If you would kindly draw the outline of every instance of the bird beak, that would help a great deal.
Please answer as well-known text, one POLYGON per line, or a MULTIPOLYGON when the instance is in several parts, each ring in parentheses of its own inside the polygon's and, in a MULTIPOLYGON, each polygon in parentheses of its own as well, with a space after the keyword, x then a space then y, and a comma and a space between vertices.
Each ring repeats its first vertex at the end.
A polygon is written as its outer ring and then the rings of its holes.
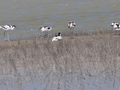
POLYGON ((18 28, 15 29, 20 30, 18 28))
POLYGON ((40 30, 41 29, 37 30, 40 31, 40 30))

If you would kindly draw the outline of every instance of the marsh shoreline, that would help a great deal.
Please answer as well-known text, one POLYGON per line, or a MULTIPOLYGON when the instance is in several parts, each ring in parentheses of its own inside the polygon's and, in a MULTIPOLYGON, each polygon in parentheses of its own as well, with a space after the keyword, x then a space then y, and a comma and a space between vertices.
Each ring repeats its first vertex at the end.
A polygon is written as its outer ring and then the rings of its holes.
MULTIPOLYGON (((107 84, 107 79, 112 81, 112 88, 116 87, 115 86, 115 82, 120 82, 115 80, 117 79, 115 78, 119 79, 120 75, 119 76, 120 66, 120 44, 119 35, 109 34, 110 33, 107 34, 86 35, 82 35, 74 36, 74 39, 70 39, 70 37, 69 36, 65 36, 64 35, 63 40, 56 42, 51 42, 51 38, 45 38, 26 40, 19 40, 7 42, 0 42, 0 72, 1 78, 0 78, 2 82, 7 83, 9 82, 9 85, 4 85, 5 87, 11 85, 11 88, 14 90, 19 87, 23 87, 23 89, 18 89, 21 90, 25 90, 23 86, 23 82, 32 82, 32 87, 35 88, 29 90, 33 90, 37 87, 38 86, 34 86, 34 83, 39 81, 41 84, 41 80, 42 82, 41 87, 36 90, 43 90, 43 88, 41 89, 42 85, 45 86, 44 88, 54 88, 51 90, 58 90, 60 83, 61 83, 61 88, 66 90, 64 85, 68 85, 70 84, 70 83, 66 77, 70 75, 72 81, 74 77, 75 74, 77 77, 77 85, 79 85, 79 88, 76 87, 74 90, 87 90, 82 88, 84 87, 85 89, 85 84, 84 82, 90 78, 104 79, 104 84, 107 84), (58 77, 62 79, 63 81, 59 81, 58 77), (13 83, 15 83, 16 87, 15 88, 13 83), (57 81, 57 84, 53 83, 57 81), (63 86, 61 82, 63 82, 64 84, 63 86), (54 84, 53 86, 51 85, 54 84)), ((91 82, 87 82, 87 86, 89 84, 90 86, 91 82)), ((98 85, 95 81, 95 82, 99 87, 99 82, 98 85)), ((70 90, 71 87, 69 86, 69 90, 70 90)))

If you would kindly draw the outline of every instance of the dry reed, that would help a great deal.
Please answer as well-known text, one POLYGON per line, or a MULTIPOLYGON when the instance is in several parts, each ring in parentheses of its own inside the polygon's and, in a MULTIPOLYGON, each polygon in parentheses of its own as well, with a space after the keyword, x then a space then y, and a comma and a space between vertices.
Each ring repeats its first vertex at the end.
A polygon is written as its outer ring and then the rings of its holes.
MULTIPOLYGON (((109 35, 111 34, 106 34, 104 35, 86 35, 74 36, 74 39, 69 39, 69 37, 63 37, 63 40, 58 42, 51 42, 51 39, 47 38, 44 38, 36 40, 23 40, 7 42, 0 42, 0 70, 2 74, 0 75, 8 75, 17 73, 18 76, 21 77, 25 75, 31 76, 34 75, 32 74, 40 76, 42 72, 46 78, 50 76, 51 72, 55 79, 56 75, 64 76, 66 74, 79 73, 80 76, 79 80, 81 77, 85 79, 84 74, 86 74, 90 76, 90 77, 94 76, 99 75, 105 71, 106 75, 109 71, 113 74, 117 75, 117 72, 120 68, 120 62, 119 64, 120 56, 120 43, 119 36, 109 35), (53 74, 56 73, 58 74, 53 74)), ((19 80, 19 84, 20 86, 20 82, 19 80)), ((33 80, 32 78, 30 79, 33 80)))

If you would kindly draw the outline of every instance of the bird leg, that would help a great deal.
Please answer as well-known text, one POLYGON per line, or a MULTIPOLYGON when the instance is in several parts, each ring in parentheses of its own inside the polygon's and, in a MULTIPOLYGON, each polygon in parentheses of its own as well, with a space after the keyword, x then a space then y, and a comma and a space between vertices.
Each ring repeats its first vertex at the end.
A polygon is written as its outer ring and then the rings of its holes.
POLYGON ((7 32, 6 31, 2 34, 4 34, 4 40, 6 40, 10 41, 10 39, 9 34, 6 34, 7 32), (5 36, 7 35, 7 37, 5 36))
POLYGON ((117 35, 117 30, 115 30, 115 35, 117 35))
POLYGON ((7 40, 10 41, 10 37, 8 32, 7 36, 7 40))
POLYGON ((46 31, 45 30, 45 35, 43 36, 47 37, 48 36, 48 32, 46 31))
POLYGON ((6 36, 5 38, 6 34, 5 36, 6 32, 6 31, 3 33, 4 37, 4 41, 6 40, 6 36))
POLYGON ((74 34, 74 27, 73 30, 72 34, 74 34))
POLYGON ((47 37, 49 37, 49 32, 47 32, 47 37))
MULTIPOLYGON (((73 33, 72 28, 70 28, 70 39, 74 39, 73 35, 72 37, 73 33)), ((73 28, 73 30, 74 30, 74 29, 73 28)))
POLYGON ((4 37, 6 36, 5 33, 6 35, 6 31, 3 33, 4 37))

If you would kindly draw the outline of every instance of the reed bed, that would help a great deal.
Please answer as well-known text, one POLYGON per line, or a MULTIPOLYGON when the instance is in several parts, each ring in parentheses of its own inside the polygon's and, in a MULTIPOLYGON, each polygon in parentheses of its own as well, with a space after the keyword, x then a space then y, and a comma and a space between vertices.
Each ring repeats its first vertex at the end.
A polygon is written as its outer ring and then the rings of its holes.
MULTIPOLYGON (((75 73, 79 73, 78 78, 81 81, 81 77, 83 82, 84 78, 85 80, 85 75, 87 75, 91 77, 97 76, 103 74, 103 73, 108 76, 108 73, 116 76, 119 77, 118 73, 120 69, 120 39, 119 41, 120 36, 119 35, 107 34, 96 34, 92 35, 80 35, 74 36, 74 39, 70 39, 69 35, 62 38, 64 39, 58 42, 51 42, 51 38, 45 38, 26 40, 22 40, 6 42, 0 42, 0 62, 1 80, 3 80, 3 77, 7 77, 9 74, 9 77, 15 78, 15 76, 19 76, 21 80, 23 76, 30 76, 33 83, 37 81, 32 80, 32 75, 35 76, 33 75, 42 76, 40 77, 45 76, 45 78, 49 78, 50 80, 49 82, 53 84, 54 80, 52 82, 51 77, 54 79, 58 77, 58 76, 65 77, 66 73, 68 75, 75 73)), ((60 84, 58 81, 56 88, 58 88, 60 84)), ((21 85, 20 80, 16 79, 19 81, 17 85, 21 85)), ((83 87, 82 81, 79 83, 81 83, 83 87)), ((56 89, 51 89, 54 90, 58 90, 56 89)), ((66 85, 66 83, 63 84, 66 85)), ((48 84, 47 83, 46 88, 48 84)))
POLYGON ((46 70, 46 69, 55 65, 55 69, 60 69, 62 66, 66 71, 63 72, 69 71, 65 69, 65 67, 71 67, 67 69, 73 68, 73 65, 78 66, 76 65, 80 66, 81 62, 90 62, 92 61, 93 63, 98 62, 103 62, 103 65, 109 65, 120 59, 119 57, 120 55, 120 43, 119 36, 113 36, 109 35, 105 34, 107 35, 87 35, 75 36, 75 38, 73 39, 69 39, 69 37, 63 37, 63 40, 59 42, 51 42, 51 38, 46 38, 35 40, 23 40, 7 42, 1 42, 0 45, 0 51, 1 49, 0 56, 0 62, 1 66, 7 67, 7 68, 2 70, 3 71, 7 69, 12 69, 16 71, 21 68, 28 68, 29 66, 33 66, 37 64, 40 70, 46 70), (12 68, 8 68, 10 66, 12 68))

